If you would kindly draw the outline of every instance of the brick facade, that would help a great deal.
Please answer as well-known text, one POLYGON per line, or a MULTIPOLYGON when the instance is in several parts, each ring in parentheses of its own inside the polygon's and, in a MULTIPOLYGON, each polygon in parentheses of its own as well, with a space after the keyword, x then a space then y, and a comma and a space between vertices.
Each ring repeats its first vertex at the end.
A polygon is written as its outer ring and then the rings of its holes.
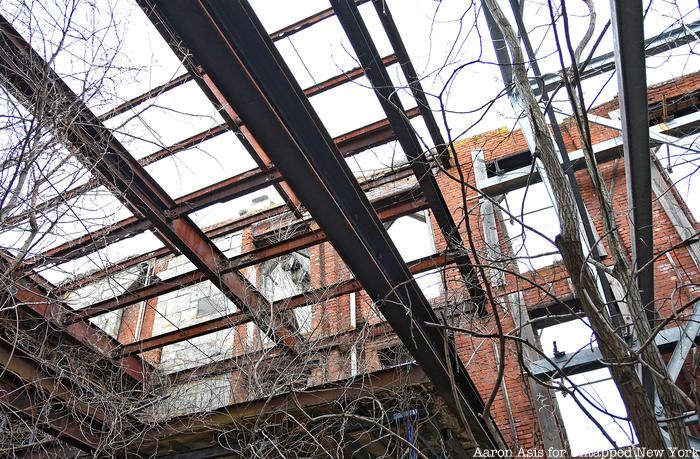
MULTIPOLYGON (((373 308, 371 300, 363 291, 321 302, 313 307, 312 330, 306 337, 324 349, 317 365, 308 373, 308 386, 350 377, 353 373, 378 370, 386 356, 379 351, 398 342, 373 308), (351 300, 355 310, 355 327, 351 325, 351 300)), ((459 354, 484 399, 488 398, 496 380, 498 361, 503 359, 505 367, 504 381, 496 396, 491 412, 507 443, 513 447, 533 448, 544 446, 536 414, 537 406, 526 377, 521 371, 514 342, 507 342, 505 356, 498 355, 498 340, 455 333, 455 341, 459 354)), ((437 174, 437 181, 469 248, 473 245, 477 252, 469 255, 478 263, 486 252, 471 152, 480 149, 486 162, 507 157, 527 149, 522 133, 501 128, 459 141, 454 146, 459 169, 467 187, 456 181, 457 167, 437 174), (463 219, 465 201, 469 219, 463 219)), ((656 298, 660 315, 665 318, 699 295, 696 284, 700 274, 668 216, 656 200, 653 206, 655 249, 660 255, 655 262, 656 298)), ((119 332, 120 342, 132 342, 139 321, 140 339, 198 321, 191 309, 197 306, 192 298, 173 307, 178 297, 191 292, 182 291, 150 301, 140 319, 139 304, 126 309, 119 332)), ((564 299, 572 294, 566 271, 559 262, 517 276, 506 271, 504 286, 492 286, 495 296, 502 300, 512 293, 521 293, 528 308, 551 300, 550 294, 564 299), (536 288, 533 284, 546 286, 545 290, 536 288)), ((700 82, 700 72, 675 81, 651 87, 649 93, 652 123, 664 122, 672 112, 694 107, 700 82)), ((350 278, 351 274, 330 243, 322 243, 309 248, 311 289, 322 288, 350 278)), ((615 158, 600 165, 601 172, 611 191, 616 219, 626 250, 630 253, 630 225, 628 217, 623 158, 615 158)), ((248 325, 243 324, 221 332, 197 338, 197 346, 225 345, 220 358, 240 357, 247 351, 259 351, 264 344, 258 341, 251 349, 248 325)), ((187 362, 185 355, 197 351, 185 341, 179 348, 148 352, 147 358, 174 372, 187 362)), ((446 289, 435 301, 436 305, 451 307, 464 295, 464 287, 458 271, 451 266, 443 270, 446 289)), ((250 398, 239 372, 229 374, 231 397, 213 401, 209 398, 186 402, 200 408, 209 408, 250 398)), ((603 231, 592 182, 586 170, 575 172, 583 200, 598 233, 603 231)), ((260 236, 287 226, 288 220, 277 218, 242 231, 239 248, 244 253, 256 247, 256 241, 260 236)), ((454 314, 455 324, 487 335, 497 330, 491 314, 483 318, 471 314, 454 314)), ((581 148, 581 141, 570 119, 560 125, 567 148, 571 151, 581 148)), ((591 136, 594 144, 618 137, 619 132, 591 124, 591 136)), ((513 330, 516 325, 509 309, 499 306, 503 330, 513 330)), ((176 268, 177 258, 158 261, 155 273, 162 275, 176 268)), ((442 252, 447 247, 435 222, 431 217, 433 235, 437 251, 442 252)), ((249 280, 259 288, 261 284, 260 266, 243 269, 249 280)), ((603 117, 617 109, 617 99, 591 110, 603 117)), ((504 254, 508 251, 503 228, 499 227, 498 232, 504 254)), ((216 376, 212 383, 221 387, 221 376, 216 376)), ((683 384, 693 386, 695 382, 686 380, 683 384)))

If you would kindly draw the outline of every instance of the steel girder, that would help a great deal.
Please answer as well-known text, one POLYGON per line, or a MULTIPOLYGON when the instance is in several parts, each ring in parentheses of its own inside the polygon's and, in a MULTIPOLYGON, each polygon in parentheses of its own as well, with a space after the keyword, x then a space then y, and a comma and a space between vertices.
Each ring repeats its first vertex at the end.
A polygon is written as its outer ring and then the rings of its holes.
POLYGON ((653 322, 655 316, 654 303, 653 242, 651 175, 651 162, 644 41, 643 9, 641 0, 624 1, 611 0, 611 17, 614 36, 616 70, 618 81, 626 182, 629 205, 631 211, 632 255, 637 275, 636 279, 648 319, 653 322))
POLYGON ((213 242, 187 217, 169 219, 165 213, 176 204, 166 193, 99 121, 60 78, 4 18, 0 17, 0 76, 7 87, 31 109, 41 110, 34 115, 54 122, 53 128, 59 132, 66 147, 73 152, 82 163, 96 174, 107 188, 114 191, 116 197, 134 212, 138 212, 154 224, 163 243, 175 247, 193 263, 216 286, 232 301, 244 310, 249 310, 257 322, 274 339, 293 350, 299 350, 303 339, 283 320, 271 320, 272 313, 269 302, 236 270, 220 276, 219 269, 226 264, 227 259, 213 242))
MULTIPOLYGON (((279 171, 274 166, 267 169, 257 169, 245 172, 195 191, 175 199, 175 205, 169 212, 169 218, 184 215, 217 203, 229 201, 284 180, 279 171)), ((131 217, 115 223, 106 228, 89 233, 50 249, 26 261, 24 268, 30 268, 48 262, 58 263, 66 261, 77 256, 84 256, 105 247, 109 244, 153 228, 153 224, 147 220, 136 217, 131 217)), ((343 155, 347 157, 358 153, 363 150, 394 140, 394 135, 387 120, 381 120, 334 138, 334 141, 343 155)), ((419 112, 416 108, 408 112, 406 116, 413 117, 418 116, 419 112)), ((168 151, 173 152, 182 150, 177 146, 172 146, 168 151)), ((67 199, 60 195, 57 200, 63 202, 67 199)), ((148 157, 138 161, 141 166, 148 157)))
MULTIPOLYGON (((54 327, 59 325, 57 319, 69 309, 62 303, 51 300, 48 291, 42 286, 33 280, 31 276, 13 279, 12 284, 4 286, 15 300, 23 305, 35 314, 48 320, 54 327)), ((81 322, 69 326, 62 330, 64 333, 102 355, 109 356, 112 351, 119 343, 110 336, 93 324, 81 322)), ((137 381, 142 382, 147 379, 150 365, 139 358, 131 357, 119 361, 118 366, 130 377, 137 381)), ((6 265, 4 261, 0 261, 0 270, 5 270, 6 265)))
MULTIPOLYGON (((57 294, 62 294, 76 289, 138 264, 149 260, 166 256, 172 253, 167 246, 149 253, 138 255, 108 266, 96 272, 85 274, 57 287, 57 294)), ((233 233, 270 218, 276 217, 286 213, 286 206, 281 205, 251 215, 243 216, 242 218, 205 228, 205 234, 212 239, 233 233)), ((364 190, 370 190, 379 186, 412 176, 412 171, 404 166, 387 174, 369 180, 360 184, 364 190)))
MULTIPOLYGON (((70 324, 85 320, 172 292, 208 280, 206 273, 201 270, 197 270, 178 275, 172 278, 133 290, 66 314, 63 320, 65 324, 70 324)), ((327 237, 324 231, 320 229, 296 233, 283 240, 234 256, 221 265, 218 274, 224 274, 252 266, 326 241, 327 237)), ((417 197, 413 189, 394 197, 396 201, 384 206, 378 206, 377 211, 383 220, 390 220, 425 209, 427 207, 424 199, 417 197)))
MULTIPOLYGON (((643 7, 641 0, 611 0, 611 19, 614 37, 615 62, 618 83, 624 158, 628 203, 631 213, 632 259, 636 275, 635 280, 644 308, 646 317, 653 329, 656 316, 654 304, 654 269, 651 172, 651 162, 644 40, 643 7)), ((642 380, 648 396, 654 402, 654 382, 648 367, 642 367, 642 380)))
POLYGON ((474 438, 474 445, 497 447, 504 443, 490 416, 482 417, 483 401, 457 355, 453 344, 437 328, 426 325, 439 320, 421 291, 321 122, 249 5, 241 0, 224 4, 202 0, 154 1, 142 0, 141 4, 153 21, 173 30, 208 74, 226 100, 233 106, 278 167, 341 256, 429 377, 466 432, 474 438))
MULTIPOLYGON (((406 116, 401 102, 385 67, 379 63, 381 59, 369 32, 354 2, 347 0, 331 0, 331 4, 363 68, 374 89, 379 102, 389 121, 405 154, 410 161, 415 174, 430 205, 437 223, 449 247, 459 259, 458 265, 471 296, 482 312, 485 308, 486 296, 480 284, 476 271, 465 249, 459 232, 433 174, 428 160, 425 155, 414 130, 406 116)), ((398 47, 397 54, 401 52, 402 44, 397 32, 389 35, 393 37, 392 44, 398 47)), ((416 86, 417 80, 413 71, 413 87, 414 93, 423 94, 416 86)), ((391 23, 384 17, 385 26, 391 31, 391 23)), ((420 107, 424 103, 419 100, 418 103, 420 107)))
MULTIPOLYGON (((432 140, 437 150, 439 160, 444 168, 449 169, 451 166, 449 158, 450 154, 447 146, 431 109, 428 99, 409 56, 389 8, 386 0, 372 0, 375 9, 395 54, 398 58, 402 69, 425 123, 432 140)), ((384 67, 388 67, 385 63, 384 67)))
POLYGON ((0 364, 3 369, 0 379, 0 402, 12 411, 26 418, 43 430, 72 445, 91 453, 99 444, 99 435, 91 431, 90 424, 94 422, 101 424, 110 422, 105 413, 99 408, 74 398, 71 388, 67 386, 43 369, 41 363, 12 343, 0 337, 0 364), (57 401, 80 413, 81 417, 77 418, 71 413, 56 414, 52 407, 53 401, 57 401))

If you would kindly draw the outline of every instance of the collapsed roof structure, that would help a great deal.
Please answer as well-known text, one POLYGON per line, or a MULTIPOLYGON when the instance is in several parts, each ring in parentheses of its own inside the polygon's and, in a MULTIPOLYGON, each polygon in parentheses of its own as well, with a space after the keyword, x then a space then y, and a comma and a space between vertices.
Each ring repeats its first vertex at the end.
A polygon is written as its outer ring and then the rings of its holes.
MULTIPOLYGON (((3 168, 2 265, 3 269, 0 402, 4 408, 0 445, 5 453, 30 457, 100 455, 131 457, 466 457, 480 450, 575 450, 559 394, 577 395, 576 375, 603 370, 619 384, 625 362, 612 362, 612 340, 629 345, 624 351, 637 357, 648 410, 659 409, 651 429, 675 442, 679 435, 693 445, 697 434, 697 361, 692 356, 700 322, 697 298, 700 252, 694 213, 661 164, 662 146, 697 155, 699 73, 687 73, 647 89, 644 58, 695 45, 700 22, 689 22, 644 39, 641 4, 617 1, 611 15, 615 52, 594 55, 555 75, 542 75, 523 20, 525 2, 513 1, 512 15, 531 66, 527 90, 518 79, 519 60, 493 1, 478 10, 490 33, 507 100, 516 111, 518 127, 455 138, 441 100, 425 88, 386 1, 330 0, 330 7, 277 30, 269 31, 249 2, 137 0, 139 18, 156 29, 184 70, 134 97, 97 109, 99 92, 60 72, 54 54, 38 47, 42 38, 19 7, 0 16, 0 79, 12 114, 3 168), (304 88, 281 49, 281 41, 331 20, 346 37, 355 66, 311 85, 304 88), (375 99, 383 118, 335 136, 311 98, 351 84, 375 99), (617 69, 620 97, 600 106, 559 113, 550 93, 617 69), (580 273, 590 272, 612 337, 606 340, 587 307, 599 304, 588 298, 563 237, 567 211, 574 215, 585 260, 580 273), (562 336, 552 358, 545 329, 573 322, 586 324, 588 343, 569 351, 562 336), (667 356, 667 379, 677 384, 680 404, 671 407, 647 347, 667 356), (387 146, 391 164, 354 169, 348 160, 387 146), (629 285, 617 280, 616 242, 634 269, 629 285), (381 54, 367 16, 376 18, 391 53, 381 54), (547 163, 542 134, 557 148, 556 168, 547 163), (540 132, 527 97, 537 95, 537 114, 550 125, 540 132), (571 199, 570 210, 557 198, 558 173, 571 199), (652 334, 638 328, 637 294, 652 334), (211 114, 201 131, 186 111, 211 114), (180 104, 169 108, 164 98, 187 88, 180 104), (601 188, 610 193, 610 213, 597 199, 601 188), (167 114, 184 115, 181 128, 170 126, 167 114), (619 230, 619 242, 606 238, 619 230)), ((631 420, 627 444, 647 441, 632 413, 612 417, 631 420)), ((608 447, 624 446, 608 429, 600 428, 608 447)), ((599 428, 598 415, 586 415, 599 428)))

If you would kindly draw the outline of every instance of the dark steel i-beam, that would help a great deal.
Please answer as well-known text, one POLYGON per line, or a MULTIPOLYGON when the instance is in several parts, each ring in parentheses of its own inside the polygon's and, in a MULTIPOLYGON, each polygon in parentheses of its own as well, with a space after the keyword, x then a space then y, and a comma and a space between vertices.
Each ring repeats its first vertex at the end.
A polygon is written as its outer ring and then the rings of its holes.
MULTIPOLYGON (((636 282, 645 310, 646 316, 653 330, 656 316, 654 301, 653 232, 651 176, 651 156, 650 147, 644 39, 643 6, 641 0, 611 0, 611 19, 614 36, 615 58, 619 92, 627 195, 631 212, 632 250, 633 265, 636 272, 636 282)), ((642 377, 649 396, 653 398, 654 388, 651 376, 647 370, 642 377)))
POLYGON ((486 298, 475 270, 466 251, 449 209, 433 175, 429 162, 408 119, 406 118, 402 104, 386 69, 380 62, 379 54, 368 30, 354 2, 347 0, 331 0, 331 4, 368 78, 405 154, 410 161, 415 174, 428 201, 449 248, 454 251, 468 290, 472 299, 478 306, 480 311, 484 311, 486 298))
POLYGON ((373 0, 373 4, 389 40, 391 45, 399 59, 400 65, 405 76, 429 133, 437 151, 438 157, 443 167, 447 169, 451 168, 449 149, 445 142, 430 106, 428 99, 409 56, 389 8, 386 0, 373 0))
POLYGON ((483 401, 456 353, 453 343, 435 328, 425 325, 438 319, 401 257, 320 120, 247 2, 235 1, 224 4, 204 0, 156 1, 140 0, 150 18, 174 29, 185 45, 215 83, 225 98, 236 110, 283 174, 336 249, 429 377, 446 404, 461 422, 463 430, 474 439, 474 444, 496 448, 505 444, 491 418, 477 415, 483 408, 483 401))
POLYGON ((0 75, 6 87, 30 109, 41 109, 33 115, 53 121, 52 128, 59 132, 65 146, 75 154, 76 158, 92 171, 108 189, 115 191, 115 196, 132 211, 140 213, 154 225, 160 238, 165 244, 175 247, 193 263, 216 286, 233 302, 242 309, 250 311, 256 321, 272 338, 293 350, 298 350, 302 338, 283 319, 271 320, 274 315, 268 302, 240 272, 234 271, 220 276, 219 269, 228 262, 220 249, 186 216, 171 220, 165 215, 165 211, 173 206, 174 202, 163 189, 143 168, 65 83, 4 18, 0 17, 0 75))

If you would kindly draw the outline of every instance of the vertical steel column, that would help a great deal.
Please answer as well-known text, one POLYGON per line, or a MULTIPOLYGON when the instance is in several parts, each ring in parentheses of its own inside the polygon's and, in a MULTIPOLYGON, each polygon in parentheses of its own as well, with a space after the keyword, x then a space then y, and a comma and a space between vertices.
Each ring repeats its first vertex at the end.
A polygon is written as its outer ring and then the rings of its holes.
POLYGON ((615 57, 618 80, 627 188, 632 222, 632 245, 634 265, 638 272, 637 282, 650 322, 656 317, 653 307, 654 298, 653 257, 653 243, 650 146, 644 44, 643 13, 641 0, 611 0, 611 7, 615 52, 615 57))
MULTIPOLYGON (((643 8, 641 0, 611 0, 611 16, 614 38, 615 59, 618 82, 628 200, 628 205, 630 209, 633 265, 637 273, 636 282, 645 310, 646 316, 652 327, 656 316, 654 305, 653 230, 652 222, 651 169, 644 41, 643 8)), ((653 398, 653 382, 648 371, 643 371, 643 381, 649 396, 653 398)))

